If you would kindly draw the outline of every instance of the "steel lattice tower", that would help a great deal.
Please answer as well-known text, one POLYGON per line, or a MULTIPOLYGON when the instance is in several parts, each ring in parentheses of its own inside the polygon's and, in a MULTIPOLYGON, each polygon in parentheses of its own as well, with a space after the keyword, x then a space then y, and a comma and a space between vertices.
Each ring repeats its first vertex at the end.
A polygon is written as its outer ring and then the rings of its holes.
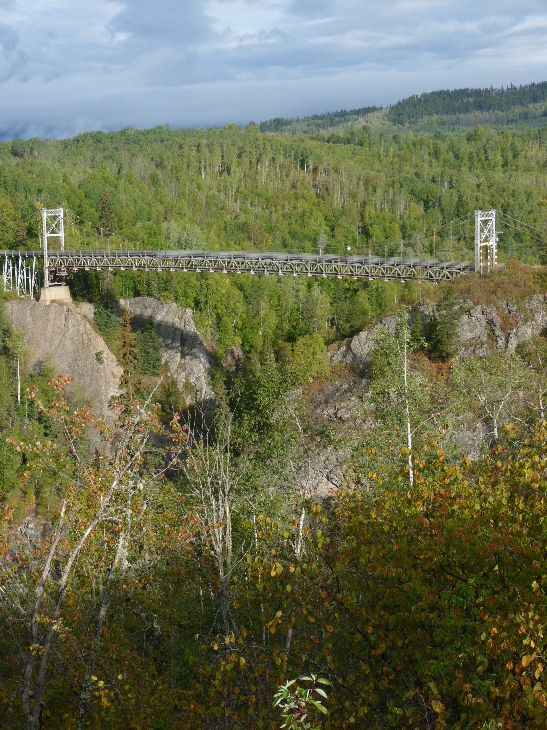
POLYGON ((484 266, 483 257, 483 249, 486 248, 486 261, 487 271, 497 270, 497 248, 496 225, 496 210, 490 211, 475 211, 475 271, 482 275, 484 266))
POLYGON ((64 212, 62 208, 57 209, 42 209, 42 216, 43 241, 44 257, 44 287, 49 287, 48 245, 48 238, 57 237, 60 239, 60 243, 61 251, 64 251, 64 212))

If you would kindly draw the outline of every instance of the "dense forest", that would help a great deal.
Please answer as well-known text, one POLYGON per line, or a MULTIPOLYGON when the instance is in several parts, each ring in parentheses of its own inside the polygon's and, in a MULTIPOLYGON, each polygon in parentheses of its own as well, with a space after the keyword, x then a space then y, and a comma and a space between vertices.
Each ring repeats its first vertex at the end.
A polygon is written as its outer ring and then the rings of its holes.
POLYGON ((348 110, 341 110, 337 112, 311 115, 296 118, 296 120, 277 117, 270 120, 260 122, 259 127, 261 132, 298 134, 315 134, 325 130, 330 130, 341 125, 351 124, 357 122, 364 117, 374 112, 380 111, 382 107, 371 106, 348 110))
MULTIPOLYGON (((494 207, 541 229, 546 135, 544 130, 498 132, 479 127, 465 135, 375 134, 366 128, 324 141, 260 134, 255 126, 244 131, 235 127, 222 130, 174 131, 162 128, 146 131, 128 129, 118 133, 88 133, 60 141, 18 140, 0 145, 2 207, 1 232, 3 247, 21 246, 38 239, 38 205, 63 205, 82 220, 66 227, 69 246, 97 245, 99 226, 106 236, 117 233, 112 243, 119 246, 121 237, 134 244, 151 248, 162 247, 317 251, 317 238, 323 233, 327 249, 338 253, 350 244, 356 251, 379 250, 386 244, 396 251, 402 241, 418 253, 431 249, 433 230, 472 213, 474 209, 494 207)), ((460 226, 453 235, 460 241, 468 235, 460 226)), ((522 243, 513 234, 509 234, 513 247, 522 243)), ((534 256, 522 241, 523 255, 534 256)), ((446 243, 445 230, 438 236, 446 243)))
POLYGON ((519 108, 524 109, 532 105, 542 105, 539 115, 547 116, 545 109, 547 101, 547 82, 541 82, 518 86, 511 85, 500 89, 489 88, 481 89, 470 89, 444 90, 415 95, 400 101, 389 108, 388 117, 393 124, 402 125, 414 124, 426 117, 466 115, 475 112, 487 113, 498 112, 507 113, 519 108))
MULTIPOLYGON (((161 128, 145 131, 129 129, 114 133, 89 133, 61 141, 17 140, 0 145, 0 236, 4 248, 38 247, 40 205, 66 207, 66 246, 70 248, 133 248, 292 251, 363 254, 473 260, 475 208, 499 210, 499 261, 542 262, 547 228, 547 131, 495 131, 480 126, 464 135, 377 134, 365 128, 323 140, 260 133, 256 126, 243 130, 233 127, 222 130, 175 131, 161 128)), ((138 295, 159 296, 193 308, 203 333, 219 348, 242 344, 248 353, 271 343, 317 332, 329 341, 356 332, 392 306, 396 293, 373 283, 318 281, 295 282, 223 277, 129 275, 114 274, 109 285, 117 298, 138 295), (264 326, 254 327, 257 306, 264 326)), ((70 283, 76 296, 93 300, 107 294, 104 284, 82 275, 70 283)))
MULTIPOLYGON (((479 127, 465 135, 376 134, 366 128, 331 137, 327 141, 278 135, 261 135, 256 126, 245 131, 235 127, 222 130, 174 131, 162 128, 145 131, 128 129, 115 133, 88 133, 62 141, 16 140, 0 145, 0 236, 4 249, 38 244, 40 205, 67 207, 67 246, 76 248, 99 245, 222 250, 245 249, 318 252, 320 241, 323 252, 368 252, 393 254, 403 248, 412 256, 432 256, 434 234, 439 255, 451 256, 473 258, 473 210, 495 208, 544 232, 545 228, 545 160, 547 139, 545 130, 497 131, 479 127)), ((500 255, 537 263, 541 248, 530 234, 512 229, 505 231, 500 241, 500 255)))
POLYGON ((0 145, 0 233, 3 249, 38 247, 41 207, 65 207, 66 247, 350 252, 418 257, 473 258, 475 208, 499 210, 501 272, 483 277, 468 275, 450 285, 148 272, 79 272, 68 281, 74 298, 94 302, 93 324, 124 368, 107 421, 99 422, 65 373, 54 372, 47 360, 31 369, 29 348, 0 300, 0 723, 10 729, 252 730, 282 728, 332 728, 511 730, 547 726, 545 566, 547 339, 529 323, 545 304, 544 248, 547 234, 547 134, 545 130, 497 131, 480 126, 463 134, 393 132, 351 126, 326 138, 265 133, 254 124, 246 128, 90 132, 67 140, 14 140, 0 145), (151 320, 138 329, 118 301, 145 295, 190 308, 209 351, 214 403, 188 405, 162 361, 162 344, 151 320), (519 321, 530 330, 525 340, 501 350, 490 334, 478 352, 461 351, 457 324, 476 304, 496 325, 503 343, 519 321), (316 454, 345 452, 344 475, 334 493, 318 494, 309 473, 316 454), (334 359, 339 339, 355 335, 385 316, 366 364, 334 359), (345 391, 352 391, 351 409, 340 404, 345 391))
POLYGON ((470 88, 429 92, 408 97, 386 108, 370 106, 352 110, 341 110, 337 112, 305 116, 294 119, 276 118, 261 122, 260 127, 261 132, 278 132, 295 135, 300 134, 326 136, 331 132, 341 134, 350 123, 356 126, 367 125, 396 131, 400 127, 433 132, 437 129, 474 127, 478 124, 488 124, 497 128, 531 126, 540 128, 547 125, 546 103, 547 99, 547 82, 525 84, 517 87, 512 84, 497 90, 493 87, 482 89, 470 88))

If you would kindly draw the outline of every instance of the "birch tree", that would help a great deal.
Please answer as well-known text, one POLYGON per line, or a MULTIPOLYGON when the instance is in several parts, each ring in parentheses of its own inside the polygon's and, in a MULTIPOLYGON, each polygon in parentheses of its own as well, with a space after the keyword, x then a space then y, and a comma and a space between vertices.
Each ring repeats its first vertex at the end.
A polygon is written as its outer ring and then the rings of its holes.
POLYGON ((453 408, 456 413, 465 414, 472 412, 484 424, 487 439, 495 443, 499 441, 502 427, 522 412, 526 401, 524 390, 527 379, 524 365, 518 357, 496 353, 486 358, 469 358, 463 362, 455 363, 451 376, 451 388, 453 408))
POLYGON ((200 432, 194 424, 184 427, 187 452, 181 463, 188 491, 192 501, 192 513, 199 529, 199 538, 205 546, 215 565, 220 619, 220 629, 224 638, 229 636, 231 631, 238 635, 238 627, 234 616, 230 609, 231 586, 237 562, 233 544, 232 522, 238 479, 232 453, 231 433, 232 429, 232 418, 229 412, 221 409, 214 425, 214 431, 207 428, 200 432))
POLYGON ((92 673, 97 644, 109 609, 113 578, 124 569, 131 511, 144 511, 153 486, 161 479, 165 466, 153 469, 148 462, 151 434, 158 429, 157 418, 149 403, 129 414, 126 406, 118 429, 104 429, 103 436, 112 440, 112 457, 99 453, 86 461, 80 448, 85 432, 96 421, 86 408, 71 414, 64 393, 70 379, 61 376, 51 381, 57 397, 51 407, 46 409, 38 400, 37 406, 47 417, 56 421, 64 438, 62 443, 54 441, 27 444, 10 439, 14 448, 25 454, 29 466, 28 475, 35 469, 56 474, 58 492, 62 495, 58 518, 48 538, 37 544, 29 544, 26 570, 7 573, 0 598, 3 610, 12 612, 13 620, 23 627, 21 633, 24 640, 26 625, 28 637, 19 647, 22 668, 21 701, 25 730, 40 730, 41 714, 53 654, 59 652, 66 632, 63 611, 67 594, 79 564, 90 558, 88 551, 98 550, 110 567, 102 591, 79 712, 78 725, 82 727, 90 699, 89 678, 92 673))
POLYGON ((372 379, 369 394, 369 398, 374 410, 374 416, 380 429, 375 429, 374 438, 378 439, 378 430, 382 432, 381 441, 383 445, 391 443, 395 445, 403 439, 407 473, 410 486, 414 485, 414 465, 413 454, 415 433, 431 419, 431 392, 425 377, 419 378, 411 368, 411 353, 420 346, 411 336, 408 310, 402 306, 398 311, 395 329, 393 334, 382 327, 376 337, 372 365, 372 379))
POLYGON ((30 353, 30 351, 26 343, 25 333, 22 331, 12 331, 8 340, 7 344, 13 363, 16 376, 17 398, 17 404, 21 406, 21 389, 23 374, 25 370, 30 353))
POLYGON ((517 351, 522 358, 526 370, 524 377, 526 384, 523 393, 531 417, 529 421, 533 427, 538 419, 544 420, 547 412, 547 344, 544 337, 537 337, 528 343, 520 345, 517 351))

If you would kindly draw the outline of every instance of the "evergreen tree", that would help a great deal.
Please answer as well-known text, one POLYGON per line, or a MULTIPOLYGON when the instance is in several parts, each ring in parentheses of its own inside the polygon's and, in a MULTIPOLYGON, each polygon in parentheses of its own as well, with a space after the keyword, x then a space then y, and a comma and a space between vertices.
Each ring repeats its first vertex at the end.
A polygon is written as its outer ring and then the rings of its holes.
POLYGON ((457 353, 457 324, 459 313, 459 301, 451 286, 445 290, 445 291, 437 306, 436 311, 431 318, 428 324, 427 331, 427 339, 429 347, 429 352, 432 359, 445 362, 451 359, 457 353))
POLYGON ((112 300, 108 299, 100 301, 95 304, 93 317, 94 321, 102 335, 108 340, 117 334, 120 325, 116 313, 114 303, 112 300))
POLYGON ((119 339, 119 348, 118 357, 123 369, 123 373, 120 380, 120 387, 122 391, 120 398, 120 402, 124 404, 132 402, 141 389, 142 385, 140 375, 140 354, 135 342, 135 335, 132 329, 130 315, 128 311, 124 308, 121 320, 121 329, 119 339))
POLYGON ((162 363, 162 344, 152 320, 147 320, 143 330, 139 332, 135 335, 135 343, 139 352, 140 368, 142 374, 155 376, 159 375, 162 363))
POLYGON ((105 188, 101 199, 98 206, 99 214, 99 223, 105 235, 109 236, 114 232, 115 226, 115 213, 112 198, 110 192, 105 188))

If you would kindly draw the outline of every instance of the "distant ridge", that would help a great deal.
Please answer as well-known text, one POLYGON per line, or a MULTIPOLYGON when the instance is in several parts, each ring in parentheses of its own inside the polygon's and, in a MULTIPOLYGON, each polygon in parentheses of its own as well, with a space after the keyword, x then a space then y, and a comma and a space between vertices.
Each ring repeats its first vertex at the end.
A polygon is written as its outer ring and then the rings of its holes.
POLYGON ((418 123, 426 118, 436 116, 463 115, 475 112, 507 112, 534 104, 547 102, 547 82, 541 82, 524 85, 518 87, 511 85, 505 88, 497 89, 492 87, 481 89, 468 88, 452 90, 440 90, 411 96, 398 102, 389 108, 388 118, 391 123, 402 126, 418 123))
POLYGON ((468 125, 484 123, 500 126, 512 125, 547 118, 547 95, 547 81, 517 86, 511 84, 504 88, 467 88, 429 92, 408 97, 387 108, 372 106, 305 116, 294 119, 278 117, 259 123, 261 132, 293 134, 324 134, 348 125, 370 123, 367 117, 375 112, 382 112, 382 119, 389 124, 399 127, 422 126, 426 124, 437 124, 468 125))
POLYGON ((341 124, 349 124, 373 112, 381 110, 383 107, 372 106, 349 110, 342 110, 335 112, 327 112, 323 114, 309 115, 301 118, 293 119, 289 119, 278 117, 266 121, 260 122, 260 132, 288 132, 295 131, 312 134, 333 128, 341 124))

